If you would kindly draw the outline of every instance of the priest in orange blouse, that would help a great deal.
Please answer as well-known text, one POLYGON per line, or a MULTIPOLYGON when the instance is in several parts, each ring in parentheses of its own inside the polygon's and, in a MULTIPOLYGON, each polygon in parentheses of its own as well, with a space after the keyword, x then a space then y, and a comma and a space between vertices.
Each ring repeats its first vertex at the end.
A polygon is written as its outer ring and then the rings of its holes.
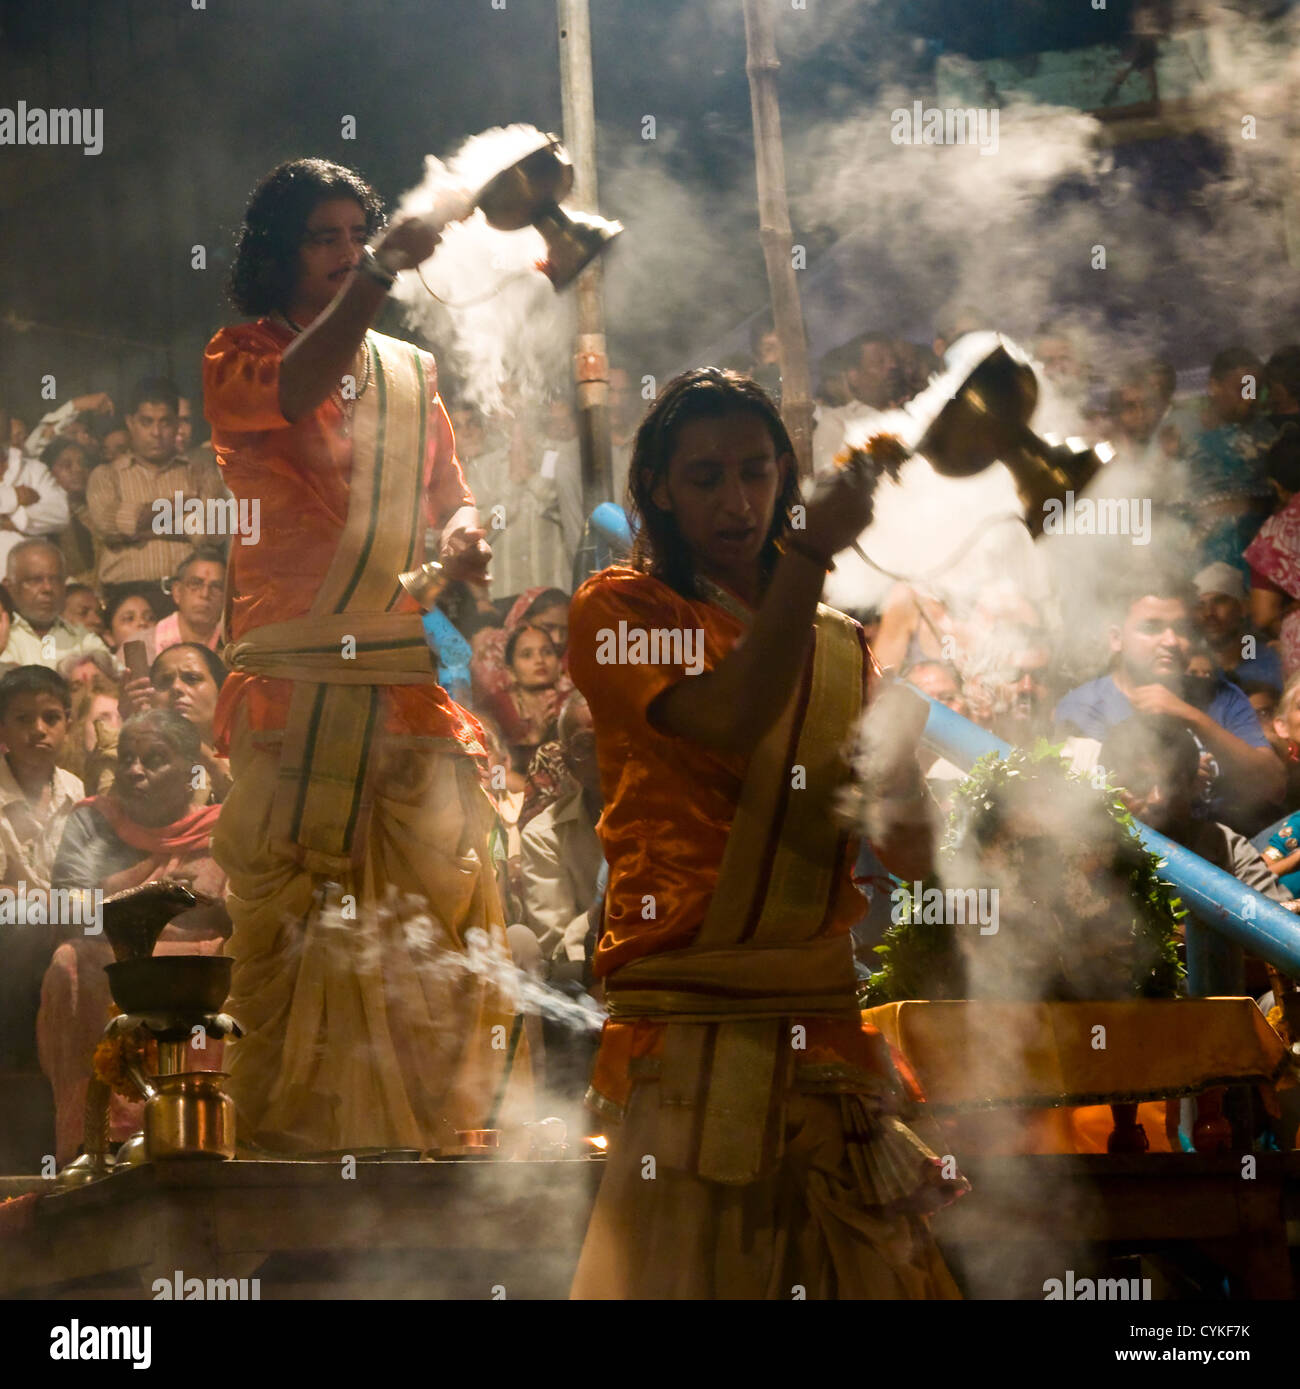
POLYGON ((510 956, 487 844, 493 814, 478 777, 482 730, 440 687, 417 607, 398 585, 398 574, 422 563, 426 526, 441 528, 441 561, 452 578, 484 582, 491 553, 458 462, 432 356, 369 329, 397 274, 432 255, 439 237, 424 221, 407 217, 385 230, 381 201, 357 173, 321 159, 298 159, 273 169, 255 190, 242 227, 230 285, 232 302, 256 321, 220 330, 204 358, 205 411, 225 482, 238 500, 261 508, 260 540, 232 545, 227 620, 229 677, 216 712, 217 737, 235 778, 214 837, 214 856, 228 875, 234 973, 229 1008, 245 1028, 229 1066, 241 1142, 280 1151, 453 1146, 456 1130, 484 1126, 501 1078, 513 1008, 499 981, 510 956))
MULTIPOLYGON (((832 810, 846 777, 845 754, 864 704, 870 660, 860 625, 817 602, 833 555, 856 539, 871 517, 871 486, 845 472, 805 505, 800 501, 792 445, 774 405, 753 380, 707 367, 676 378, 657 398, 635 438, 629 486, 641 527, 632 564, 598 572, 575 595, 570 612, 570 673, 592 709, 605 808, 598 828, 610 870, 605 912, 594 963, 609 1007, 588 1100, 613 1123, 610 1152, 571 1294, 576 1298, 939 1298, 959 1295, 926 1227, 925 1214, 966 1188, 899 1118, 906 1095, 882 1037, 860 1021, 850 928, 865 907, 850 878, 855 849, 832 810)), ((926 836, 887 833, 877 852, 900 875, 926 871, 926 836)), ((919 777, 903 788, 902 801, 919 794, 919 777)))

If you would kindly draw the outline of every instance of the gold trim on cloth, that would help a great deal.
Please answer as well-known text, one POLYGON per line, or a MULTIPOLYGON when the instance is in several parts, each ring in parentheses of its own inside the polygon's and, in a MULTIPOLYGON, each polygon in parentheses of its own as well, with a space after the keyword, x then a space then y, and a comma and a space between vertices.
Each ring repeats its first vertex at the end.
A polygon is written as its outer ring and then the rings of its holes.
POLYGON ((851 942, 848 936, 818 940, 837 888, 843 837, 828 808, 844 776, 842 753, 861 708, 862 652, 854 623, 832 609, 819 606, 811 670, 751 756, 720 868, 718 882, 696 941, 685 950, 645 957, 618 970, 606 984, 611 1016, 667 1017, 658 1096, 666 1164, 727 1185, 749 1183, 774 1168, 784 1144, 784 1107, 796 1057, 791 1045, 790 1020, 801 1013, 856 1016, 851 942))
POLYGON ((642 957, 619 969, 606 984, 606 1004, 612 1018, 686 1012, 709 1013, 747 1012, 754 1016, 764 1012, 857 1015, 851 938, 844 934, 798 944, 707 949, 696 946, 642 957))
POLYGON ((401 592, 396 576, 411 567, 423 529, 422 500, 428 421, 428 383, 423 355, 413 345, 368 332, 372 386, 356 401, 348 511, 342 537, 307 617, 254 630, 228 649, 233 669, 294 680, 271 819, 272 841, 313 873, 334 874, 359 866, 370 810, 370 753, 381 715, 380 685, 436 682, 436 669, 418 616, 391 613, 401 592))
POLYGON ((226 647, 222 657, 232 669, 259 676, 324 684, 379 685, 436 684, 437 680, 421 618, 418 614, 344 612, 265 625, 226 647), (346 641, 356 654, 340 658, 346 641))

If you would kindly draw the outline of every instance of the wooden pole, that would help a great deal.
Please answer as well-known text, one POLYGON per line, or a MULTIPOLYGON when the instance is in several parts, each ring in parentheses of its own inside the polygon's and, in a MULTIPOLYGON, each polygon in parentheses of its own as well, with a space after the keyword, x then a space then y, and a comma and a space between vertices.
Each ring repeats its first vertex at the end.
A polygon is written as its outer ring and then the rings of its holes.
POLYGON ((782 414, 794 445, 801 477, 812 473, 812 403, 804 325, 794 269, 776 74, 780 66, 775 47, 770 0, 743 0, 754 137, 761 240, 767 268, 775 330, 778 337, 782 385, 782 414))
MULTIPOLYGON (((580 275, 575 284, 577 327, 574 362, 585 509, 587 516, 598 503, 612 499, 611 441, 608 408, 609 367, 604 326, 602 265, 599 256, 580 275)), ((557 0, 559 47, 563 109, 564 142, 574 165, 573 203, 581 210, 597 212, 597 188, 594 104, 588 0, 557 0)))

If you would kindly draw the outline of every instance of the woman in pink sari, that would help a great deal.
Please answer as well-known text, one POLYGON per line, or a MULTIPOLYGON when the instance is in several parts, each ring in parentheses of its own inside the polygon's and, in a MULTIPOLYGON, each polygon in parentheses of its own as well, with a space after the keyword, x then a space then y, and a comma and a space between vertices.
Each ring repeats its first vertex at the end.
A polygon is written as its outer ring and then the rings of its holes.
POLYGON ((1284 674, 1288 679, 1300 669, 1300 495, 1299 491, 1264 523, 1243 553, 1251 572, 1251 619, 1262 631, 1279 636, 1284 674))
POLYGON ((557 705, 574 689, 568 674, 567 648, 569 597, 560 590, 538 586, 522 592, 512 606, 502 627, 487 630, 476 635, 470 667, 475 708, 486 707, 493 697, 510 691, 516 684, 505 657, 506 645, 515 632, 525 626, 538 628, 547 633, 561 658, 561 675, 556 685, 557 705))

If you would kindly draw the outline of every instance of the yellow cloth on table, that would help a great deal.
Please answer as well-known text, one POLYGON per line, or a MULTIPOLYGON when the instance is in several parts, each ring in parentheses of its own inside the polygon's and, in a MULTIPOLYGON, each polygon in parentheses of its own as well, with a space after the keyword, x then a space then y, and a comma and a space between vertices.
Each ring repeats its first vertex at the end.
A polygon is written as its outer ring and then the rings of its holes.
POLYGON ((1286 1067, 1286 1049, 1253 1000, 1246 998, 1024 1004, 988 1001, 905 1001, 879 1006, 862 1013, 908 1059, 934 1112, 997 1106, 1060 1106, 1143 1101, 1196 1093, 1215 1086, 1236 1083, 1272 1083, 1286 1067))

